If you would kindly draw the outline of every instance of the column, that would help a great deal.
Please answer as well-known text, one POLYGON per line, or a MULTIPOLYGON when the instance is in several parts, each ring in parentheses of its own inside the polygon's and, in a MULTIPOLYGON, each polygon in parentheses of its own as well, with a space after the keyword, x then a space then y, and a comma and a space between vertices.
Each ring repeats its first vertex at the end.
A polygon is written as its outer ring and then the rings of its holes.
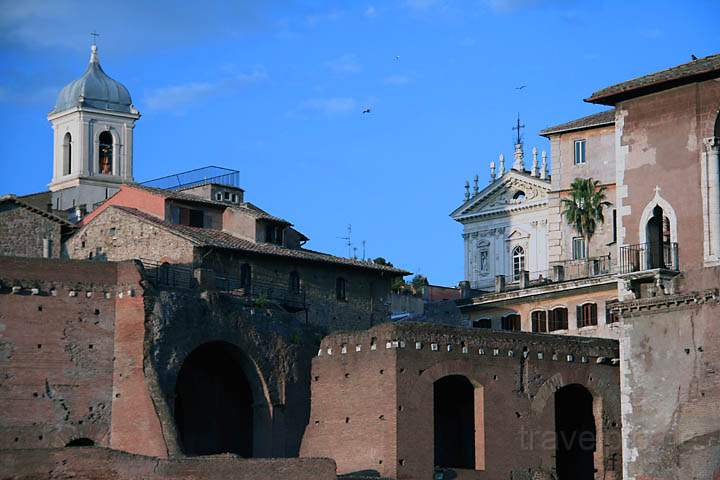
POLYGON ((706 219, 707 225, 706 229, 707 233, 706 240, 707 244, 705 249, 706 255, 706 261, 711 260, 717 261, 720 260, 720 138, 716 137, 712 137, 704 139, 705 150, 704 154, 705 158, 705 165, 704 172, 706 176, 706 180, 705 185, 707 198, 704 203, 706 203, 706 219))

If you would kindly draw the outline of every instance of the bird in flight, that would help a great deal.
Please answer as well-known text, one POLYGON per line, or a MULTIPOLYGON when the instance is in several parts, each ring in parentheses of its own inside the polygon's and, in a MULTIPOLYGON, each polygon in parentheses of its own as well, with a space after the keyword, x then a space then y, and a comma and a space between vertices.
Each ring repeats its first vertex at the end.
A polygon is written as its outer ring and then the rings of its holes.
POLYGON ((691 57, 693 61, 698 59, 698 57, 696 55, 692 54, 691 53, 691 57))
POLYGON ((399 61, 400 60, 400 56, 398 55, 397 55, 394 57, 395 61, 399 61))
POLYGON ((363 109, 362 113, 364 114, 371 113, 371 109, 370 108, 366 108, 364 109, 363 109))
POLYGON ((527 85, 522 85, 518 87, 515 87, 516 90, 520 90, 525 88, 526 86, 527 85))

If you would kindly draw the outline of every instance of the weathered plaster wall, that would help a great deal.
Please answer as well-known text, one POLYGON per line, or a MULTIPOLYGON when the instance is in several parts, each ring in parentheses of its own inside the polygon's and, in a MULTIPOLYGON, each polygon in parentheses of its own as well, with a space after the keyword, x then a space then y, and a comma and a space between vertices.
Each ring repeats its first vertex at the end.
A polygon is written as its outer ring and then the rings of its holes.
POLYGON ((703 139, 713 136, 715 122, 720 106, 720 82, 714 80, 679 87, 621 102, 618 106, 619 130, 619 154, 623 157, 618 164, 624 166, 622 178, 618 177, 618 203, 622 201, 622 224, 625 244, 635 244, 641 241, 640 230, 646 227, 639 223, 644 210, 653 200, 659 186, 659 195, 671 205, 677 217, 677 237, 670 240, 679 243, 679 261, 682 269, 694 269, 703 263, 703 221, 700 214, 703 210, 700 183, 701 178, 700 156, 703 151, 703 139))
POLYGON ((601 479, 620 478, 620 401, 618 368, 610 364, 610 359, 618 355, 617 342, 610 340, 573 338, 519 333, 491 332, 416 324, 384 324, 364 332, 341 332, 323 339, 318 356, 313 361, 312 411, 301 454, 330 456, 336 459, 339 473, 368 470, 397 479, 422 479, 431 477, 433 470, 433 382, 447 375, 463 375, 484 392, 483 427, 476 422, 476 429, 484 428, 484 441, 475 444, 482 451, 483 469, 456 471, 460 478, 496 479, 531 478, 532 472, 549 474, 554 468, 555 439, 554 426, 554 392, 562 386, 575 383, 583 385, 593 394, 598 438, 595 466, 601 479))
MULTIPOLYGON (((651 306, 631 309, 623 314, 622 360, 623 436, 625 460, 624 478, 649 480, 716 479, 720 473, 720 417, 718 413, 718 399, 720 395, 720 308, 716 292, 714 300, 705 298, 676 301, 674 297, 650 299, 651 306)), ((682 287, 685 293, 710 287, 716 290, 720 282, 720 268, 686 272, 682 287)))

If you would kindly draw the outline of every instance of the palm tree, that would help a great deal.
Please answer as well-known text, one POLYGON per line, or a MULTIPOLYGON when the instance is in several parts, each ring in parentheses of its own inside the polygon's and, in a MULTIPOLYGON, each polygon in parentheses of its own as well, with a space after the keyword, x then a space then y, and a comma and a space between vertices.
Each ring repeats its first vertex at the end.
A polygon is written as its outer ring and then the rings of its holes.
POLYGON ((601 185, 599 181, 591 178, 577 178, 571 183, 570 198, 561 199, 564 207, 563 214, 568 224, 573 226, 579 235, 582 236, 585 242, 585 259, 589 258, 589 247, 590 239, 594 234, 597 226, 597 222, 604 223, 603 209, 613 204, 605 200, 605 187, 601 185))

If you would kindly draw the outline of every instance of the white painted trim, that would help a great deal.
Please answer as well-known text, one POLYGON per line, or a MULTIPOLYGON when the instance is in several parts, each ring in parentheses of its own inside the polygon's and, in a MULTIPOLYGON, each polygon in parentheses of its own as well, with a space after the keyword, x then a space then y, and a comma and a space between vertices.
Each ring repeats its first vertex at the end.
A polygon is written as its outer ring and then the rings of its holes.
POLYGON ((671 237, 671 242, 678 242, 677 221, 677 216, 671 204, 660 195, 660 188, 656 186, 655 191, 655 195, 652 200, 648 203, 643 211, 639 224, 639 234, 640 244, 644 244, 647 243, 647 223, 653 215, 653 210, 656 206, 660 206, 663 210, 663 214, 668 217, 670 223, 671 237))

